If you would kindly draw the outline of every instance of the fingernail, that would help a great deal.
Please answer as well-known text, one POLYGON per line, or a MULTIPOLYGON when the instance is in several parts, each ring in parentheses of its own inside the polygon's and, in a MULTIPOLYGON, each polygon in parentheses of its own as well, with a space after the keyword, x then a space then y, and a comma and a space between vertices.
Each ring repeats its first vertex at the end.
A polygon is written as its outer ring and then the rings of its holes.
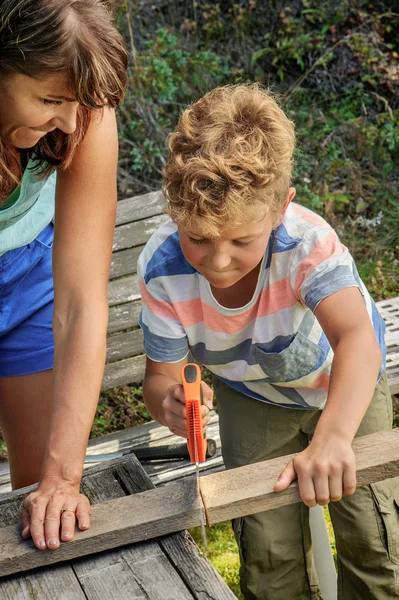
POLYGON ((70 539, 72 536, 73 535, 69 532, 63 532, 62 534, 62 538, 65 539, 70 539))
POLYGON ((46 544, 44 540, 39 540, 38 544, 40 548, 41 546, 42 548, 46 546, 46 544))
POLYGON ((88 526, 89 525, 85 522, 81 522, 83 523, 80 523, 79 527, 81 528, 79 529, 87 528, 88 526))
POLYGON ((57 540, 52 538, 53 539, 49 539, 48 544, 48 546, 57 547, 58 547, 58 543, 57 540))

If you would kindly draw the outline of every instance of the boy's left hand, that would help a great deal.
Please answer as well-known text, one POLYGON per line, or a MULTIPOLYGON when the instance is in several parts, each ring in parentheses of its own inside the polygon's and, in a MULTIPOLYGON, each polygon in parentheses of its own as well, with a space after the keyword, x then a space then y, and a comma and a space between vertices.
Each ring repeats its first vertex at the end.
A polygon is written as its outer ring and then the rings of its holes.
POLYGON ((349 496, 353 494, 356 488, 356 475, 355 456, 349 441, 338 436, 333 436, 320 440, 313 440, 307 448, 290 461, 279 477, 274 489, 277 493, 286 489, 297 478, 301 499, 310 508, 316 504, 325 505, 332 501, 338 501, 344 496, 349 496))

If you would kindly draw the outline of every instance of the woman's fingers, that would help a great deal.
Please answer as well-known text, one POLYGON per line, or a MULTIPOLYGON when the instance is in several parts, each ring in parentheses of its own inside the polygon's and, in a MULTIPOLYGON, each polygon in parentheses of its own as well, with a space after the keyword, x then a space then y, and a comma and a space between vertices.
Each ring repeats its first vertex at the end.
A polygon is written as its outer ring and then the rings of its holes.
POLYGON ((90 504, 87 498, 84 495, 79 502, 77 506, 76 513, 77 520, 79 529, 84 530, 88 529, 90 525, 90 504))
POLYGON ((60 495, 56 495, 49 500, 47 505, 44 523, 45 538, 47 547, 53 550, 58 548, 60 544, 60 526, 63 519, 63 515, 62 511, 64 506, 68 507, 69 514, 68 518, 70 522, 68 529, 70 531, 75 525, 75 516, 76 500, 72 501, 66 496, 60 495))
POLYGON ((30 516, 29 519, 30 534, 35 545, 38 549, 43 550, 47 547, 45 538, 44 525, 48 500, 44 497, 41 497, 30 500, 29 496, 24 505, 30 516))
POLYGON ((21 507, 21 511, 22 531, 22 537, 27 540, 30 536, 30 514, 26 506, 25 505, 26 500, 24 500, 21 507))
POLYGON ((25 539, 31 536, 36 547, 43 550, 47 548, 53 550, 59 547, 61 541, 66 542, 70 541, 74 538, 76 522, 81 530, 87 530, 90 525, 90 505, 88 500, 83 494, 57 493, 51 495, 45 494, 37 496, 28 496, 21 508, 22 534, 25 539))

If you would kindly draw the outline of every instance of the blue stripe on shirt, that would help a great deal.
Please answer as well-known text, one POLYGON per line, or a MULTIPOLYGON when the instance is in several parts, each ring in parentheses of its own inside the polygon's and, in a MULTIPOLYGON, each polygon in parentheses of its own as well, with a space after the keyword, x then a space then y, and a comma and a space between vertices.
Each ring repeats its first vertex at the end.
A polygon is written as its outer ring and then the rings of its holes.
POLYGON ((144 337, 144 348, 145 352, 149 358, 157 362, 178 362, 187 356, 189 350, 187 338, 169 338, 152 333, 142 320, 141 313, 139 319, 139 324, 142 329, 144 337))
POLYGON ((148 262, 144 279, 146 285, 153 278, 165 276, 192 274, 197 272, 186 259, 181 249, 178 232, 175 232, 167 237, 167 238, 155 251, 151 258, 148 262))

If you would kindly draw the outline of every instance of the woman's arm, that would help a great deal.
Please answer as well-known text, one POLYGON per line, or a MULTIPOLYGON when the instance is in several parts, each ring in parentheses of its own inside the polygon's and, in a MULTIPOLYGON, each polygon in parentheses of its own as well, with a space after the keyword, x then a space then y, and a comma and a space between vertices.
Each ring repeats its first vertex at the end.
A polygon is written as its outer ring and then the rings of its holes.
MULTIPOLYGON (((30 531, 36 545, 39 539, 54 537, 58 544, 61 507, 75 508, 80 527, 87 528, 89 524, 88 501, 79 491, 86 447, 99 395, 106 354, 106 332, 108 316, 107 287, 112 250, 116 209, 117 133, 115 115, 112 110, 105 109, 101 114, 95 113, 86 136, 80 145, 70 168, 58 174, 56 195, 55 234, 53 253, 53 272, 55 293, 53 323, 55 349, 53 379, 53 406, 49 437, 38 491, 28 497, 26 506, 30 515, 30 531)), ((72 511, 66 511, 62 520, 63 539, 73 539, 75 517, 72 511)))
POLYGON ((377 342, 372 324, 361 295, 357 288, 351 287, 339 291, 324 299, 315 310, 315 314, 334 351, 334 355, 327 401, 316 428, 312 441, 307 449, 300 453, 287 466, 279 478, 274 491, 281 491, 287 488, 297 477, 302 500, 309 506, 338 500, 344 495, 350 495, 355 491, 356 483, 355 459, 351 446, 354 437, 371 401, 374 392, 381 363, 381 351, 377 342))

